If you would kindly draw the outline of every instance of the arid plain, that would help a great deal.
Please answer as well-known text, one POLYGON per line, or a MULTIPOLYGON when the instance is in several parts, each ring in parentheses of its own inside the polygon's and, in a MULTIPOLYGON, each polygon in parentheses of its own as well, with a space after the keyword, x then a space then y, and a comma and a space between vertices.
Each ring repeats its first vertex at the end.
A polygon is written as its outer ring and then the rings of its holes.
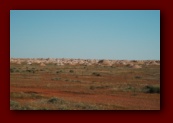
POLYGON ((108 60, 104 59, 100 60, 96 59, 70 59, 46 58, 48 59, 40 58, 31 59, 27 58, 10 58, 10 109, 13 110, 160 110, 160 60, 108 60))

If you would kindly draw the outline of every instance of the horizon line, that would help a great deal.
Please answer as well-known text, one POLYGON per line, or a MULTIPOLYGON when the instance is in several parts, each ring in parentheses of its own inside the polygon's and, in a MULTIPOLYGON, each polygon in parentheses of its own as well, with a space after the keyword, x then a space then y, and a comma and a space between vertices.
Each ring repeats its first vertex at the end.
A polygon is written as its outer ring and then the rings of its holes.
POLYGON ((100 58, 96 59, 98 58, 64 58, 50 57, 10 57, 10 59, 69 59, 82 60, 127 60, 131 61, 135 60, 137 61, 141 61, 154 60, 152 61, 156 60, 154 61, 160 61, 160 59, 112 59, 100 58))

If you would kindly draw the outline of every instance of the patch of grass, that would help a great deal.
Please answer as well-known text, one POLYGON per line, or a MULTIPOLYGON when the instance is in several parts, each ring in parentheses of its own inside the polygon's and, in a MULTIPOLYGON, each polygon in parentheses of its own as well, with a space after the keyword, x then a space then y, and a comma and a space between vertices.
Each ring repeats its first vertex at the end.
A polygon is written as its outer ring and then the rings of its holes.
POLYGON ((129 91, 133 91, 134 92, 135 91, 135 87, 131 86, 126 86, 128 87, 124 90, 129 91))
POLYGON ((25 105, 22 105, 18 102, 10 100, 10 110, 38 110, 33 107, 25 105))
MULTIPOLYGON (((109 105, 95 104, 91 104, 82 102, 78 102, 68 101, 60 98, 54 97, 53 97, 49 99, 44 99, 38 100, 34 102, 30 102, 22 104, 21 104, 18 102, 10 100, 10 109, 13 110, 105 110, 105 107, 109 106, 110 107, 115 106, 113 105, 109 105)), ((116 108, 117 110, 117 107, 116 108)))
POLYGON ((101 76, 100 73, 94 72, 93 71, 92 75, 99 76, 101 76))
POLYGON ((135 76, 136 79, 141 79, 143 77, 139 76, 135 76))
POLYGON ((106 85, 94 86, 93 85, 91 86, 90 87, 91 90, 98 89, 103 89, 108 88, 110 87, 106 85))
POLYGON ((14 71, 17 72, 21 72, 18 70, 14 71))
POLYGON ((62 104, 66 101, 63 100, 55 97, 53 97, 47 101, 48 103, 55 104, 57 103, 62 104))
POLYGON ((20 104, 18 102, 10 100, 10 109, 15 110, 19 108, 20 106, 20 104))
POLYGON ((90 86, 90 89, 93 90, 95 89, 95 86, 90 86))
POLYGON ((26 70, 26 72, 35 73, 35 70, 33 69, 30 69, 26 70))
POLYGON ((10 98, 18 98, 22 99, 29 98, 34 99, 38 99, 42 98, 42 96, 36 93, 28 92, 11 92, 10 94, 10 98))
POLYGON ((144 87, 143 90, 144 93, 160 93, 160 87, 153 86, 149 85, 148 85, 144 87))
POLYGON ((10 68, 10 73, 16 72, 20 72, 18 69, 14 68, 10 68))
POLYGON ((73 73, 74 73, 74 70, 71 70, 68 72, 73 73))
POLYGON ((62 73, 64 71, 60 70, 58 71, 55 72, 57 73, 62 73))
POLYGON ((13 73, 14 71, 14 69, 12 68, 10 68, 10 72, 13 73))
POLYGON ((72 101, 66 101, 62 99, 54 97, 53 97, 47 101, 47 103, 52 105, 54 107, 53 110, 99 110, 99 107, 95 105, 92 105, 80 102, 81 103, 70 102, 72 101))
POLYGON ((50 80, 61 80, 61 78, 53 78, 50 80))
POLYGON ((38 109, 34 109, 36 108, 29 106, 25 105, 20 107, 16 110, 36 110, 38 109))
POLYGON ((78 103, 74 105, 75 107, 76 108, 80 110, 99 110, 99 107, 95 105, 91 105, 83 103, 78 103))
POLYGON ((38 108, 38 110, 49 110, 51 109, 44 107, 40 107, 42 108, 38 108))
POLYGON ((26 70, 26 72, 31 72, 33 70, 26 70))
POLYGON ((58 98, 57 100, 57 98, 52 98, 48 100, 48 103, 57 103, 58 98))

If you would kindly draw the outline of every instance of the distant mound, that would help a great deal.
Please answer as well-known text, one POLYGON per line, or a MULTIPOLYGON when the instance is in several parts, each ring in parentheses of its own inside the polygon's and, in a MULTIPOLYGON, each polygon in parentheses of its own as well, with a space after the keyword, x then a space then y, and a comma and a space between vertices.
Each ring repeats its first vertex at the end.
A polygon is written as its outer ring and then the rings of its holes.
POLYGON ((35 64, 39 64, 41 66, 46 66, 48 64, 55 64, 59 66, 66 65, 76 65, 93 66, 91 65, 98 66, 96 65, 106 66, 119 67, 126 66, 132 68, 140 68, 145 65, 145 66, 156 65, 160 65, 160 60, 117 60, 105 59, 99 60, 101 59, 81 59, 61 58, 46 58, 48 59, 42 58, 10 58, 10 63, 19 64, 23 64, 31 65, 35 63, 35 64))
POLYGON ((106 66, 111 66, 112 65, 111 61, 107 60, 99 60, 98 63, 99 64, 106 66))

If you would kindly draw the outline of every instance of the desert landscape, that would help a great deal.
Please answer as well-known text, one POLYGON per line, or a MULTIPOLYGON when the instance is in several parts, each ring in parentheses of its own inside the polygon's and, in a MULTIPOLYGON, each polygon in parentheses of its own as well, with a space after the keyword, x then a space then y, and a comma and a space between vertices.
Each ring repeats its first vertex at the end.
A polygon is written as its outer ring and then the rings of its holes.
POLYGON ((120 60, 98 59, 84 59, 50 58, 10 58, 10 110, 160 110, 160 60, 120 60))

